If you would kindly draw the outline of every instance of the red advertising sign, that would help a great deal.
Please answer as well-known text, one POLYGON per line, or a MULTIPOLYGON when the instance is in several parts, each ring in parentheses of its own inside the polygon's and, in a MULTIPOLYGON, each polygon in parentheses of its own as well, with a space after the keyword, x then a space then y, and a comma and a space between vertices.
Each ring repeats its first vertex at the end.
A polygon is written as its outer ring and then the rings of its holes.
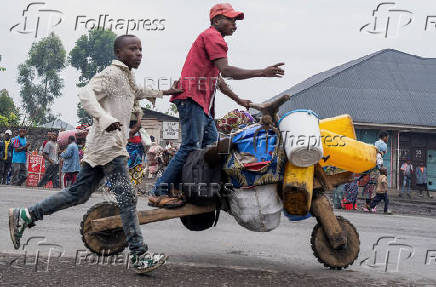
POLYGON ((36 187, 40 179, 40 174, 38 173, 28 173, 28 176, 26 181, 26 185, 30 187, 36 187))
MULTIPOLYGON (((43 157, 43 156, 36 154, 30 154, 28 157, 28 177, 26 183, 27 186, 32 187, 36 187, 44 174, 45 170, 45 161, 43 157)), ((48 188, 53 188, 53 184, 50 180, 46 185, 45 187, 48 188)))
POLYGON ((31 173, 40 173, 42 172, 43 158, 43 157, 39 155, 35 155, 31 154, 28 158, 28 172, 31 173))

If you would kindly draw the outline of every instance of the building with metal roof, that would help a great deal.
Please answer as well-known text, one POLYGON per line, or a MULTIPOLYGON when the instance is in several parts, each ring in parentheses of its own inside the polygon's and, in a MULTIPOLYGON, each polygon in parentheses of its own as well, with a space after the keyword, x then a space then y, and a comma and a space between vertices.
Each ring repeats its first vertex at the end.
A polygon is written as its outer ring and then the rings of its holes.
MULTIPOLYGON (((295 109, 309 109, 314 111, 322 118, 332 117, 342 114, 350 114, 353 118, 358 139, 370 143, 374 143, 380 130, 387 130, 390 135, 388 152, 385 156, 385 164, 389 171, 390 182, 392 187, 402 187, 403 176, 399 171, 402 163, 410 158, 415 167, 422 166, 427 167, 428 183, 429 189, 436 190, 436 59, 419 57, 391 49, 385 49, 349 62, 313 76, 278 95, 288 94, 292 95, 291 99, 280 108, 279 115, 295 109)), ((412 187, 415 183, 415 178, 412 178, 412 187)))

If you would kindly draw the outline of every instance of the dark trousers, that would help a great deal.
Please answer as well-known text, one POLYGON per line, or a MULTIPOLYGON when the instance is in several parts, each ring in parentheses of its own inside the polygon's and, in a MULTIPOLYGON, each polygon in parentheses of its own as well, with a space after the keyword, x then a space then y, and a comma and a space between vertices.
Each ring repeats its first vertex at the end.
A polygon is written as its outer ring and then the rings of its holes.
POLYGON ((372 209, 376 206, 383 200, 384 202, 384 210, 385 214, 388 210, 388 207, 389 201, 387 192, 383 193, 377 193, 375 198, 372 201, 370 205, 371 210, 372 209))
POLYGON ((416 184, 416 188, 418 189, 419 193, 422 197, 423 193, 424 190, 429 198, 432 197, 429 190, 428 191, 427 183, 423 183, 425 184, 416 184))
POLYGON ((79 173, 77 181, 73 185, 58 192, 29 208, 33 221, 42 220, 44 215, 49 215, 63 209, 87 202, 93 192, 96 191, 102 179, 106 176, 107 180, 110 184, 111 190, 114 194, 119 208, 124 232, 126 236, 131 252, 137 254, 141 254, 147 251, 147 245, 144 244, 136 211, 136 195, 132 189, 129 177, 126 157, 121 156, 114 159, 109 163, 103 166, 98 166, 92 167, 88 164, 84 163, 79 173))
POLYGON ((6 184, 7 182, 7 178, 12 165, 10 161, 1 160, 0 163, 0 184, 6 184))
POLYGON ((13 170, 12 177, 12 183, 13 185, 20 186, 26 181, 27 177, 27 171, 26 164, 24 163, 12 163, 12 172, 13 170))
POLYGON ((64 187, 68 187, 75 183, 77 179, 78 172, 66 172, 64 175, 64 187))
POLYGON ((50 164, 46 169, 44 174, 42 178, 38 184, 38 187, 43 187, 50 181, 52 181, 53 185, 54 188, 58 188, 60 186, 58 174, 59 174, 59 164, 50 164))

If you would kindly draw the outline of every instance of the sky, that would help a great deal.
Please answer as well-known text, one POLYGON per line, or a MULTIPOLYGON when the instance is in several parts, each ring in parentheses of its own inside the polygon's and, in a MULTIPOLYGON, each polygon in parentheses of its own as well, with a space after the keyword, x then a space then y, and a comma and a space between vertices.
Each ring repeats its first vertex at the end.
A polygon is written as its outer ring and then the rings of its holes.
MULTIPOLYGON (((259 0, 230 2, 234 9, 245 13, 245 20, 237 22, 238 30, 230 37, 225 38, 229 48, 228 57, 229 64, 248 69, 258 69, 284 61, 285 76, 281 78, 257 78, 239 81, 233 80, 228 81, 233 90, 242 98, 250 99, 255 102, 261 102, 274 96, 315 74, 382 49, 391 48, 422 57, 436 58, 436 0, 408 0, 387 2, 368 0, 314 0, 310 1, 280 0, 269 1, 259 0)), ((139 84, 154 88, 168 89, 168 81, 163 79, 178 79, 187 54, 198 34, 209 27, 209 9, 218 2, 205 0, 161 0, 157 1, 135 0, 117 1, 113 0, 67 1, 41 0, 26 12, 28 26, 24 29, 23 10, 34 1, 15 0, 4 1, 0 13, 0 54, 2 58, 0 65, 7 71, 0 71, 0 89, 6 88, 18 106, 20 103, 20 87, 17 83, 17 67, 27 59, 27 55, 32 43, 53 32, 59 36, 67 52, 71 51, 80 36, 87 33, 98 20, 100 15, 109 15, 105 18, 126 23, 130 20, 130 27, 136 24, 135 30, 129 32, 141 38, 143 50, 142 64, 136 72, 136 79, 139 84), (141 24, 146 19, 157 20, 156 31, 146 30, 141 24), (39 27, 35 28, 39 16, 39 27)), ((52 108, 55 113, 61 114, 61 119, 73 125, 77 123, 76 106, 78 102, 76 83, 80 72, 68 65, 61 73, 64 83, 61 97, 56 99, 52 108)), ((218 118, 239 106, 223 94, 218 93, 216 99, 216 111, 218 118)), ((164 112, 169 108, 168 96, 157 100, 157 110, 164 112)), ((126 33, 126 25, 113 31, 119 35, 126 33)), ((143 107, 148 101, 142 101, 143 107)))

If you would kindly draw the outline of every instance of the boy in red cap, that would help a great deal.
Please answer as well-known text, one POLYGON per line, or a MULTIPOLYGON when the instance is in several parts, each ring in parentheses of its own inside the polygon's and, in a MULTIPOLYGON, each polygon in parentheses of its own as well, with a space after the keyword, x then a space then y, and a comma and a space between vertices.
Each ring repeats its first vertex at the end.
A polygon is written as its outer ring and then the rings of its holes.
POLYGON ((149 196, 150 205, 162 207, 174 207, 184 204, 180 199, 168 197, 169 187, 180 182, 182 169, 188 155, 192 150, 201 149, 216 142, 218 137, 214 119, 215 87, 219 88, 221 92, 228 96, 240 105, 248 108, 252 101, 240 99, 229 87, 221 77, 226 77, 239 80, 257 77, 281 77, 285 72, 279 67, 285 64, 281 63, 262 69, 249 70, 229 65, 227 58, 227 45, 224 39, 225 36, 231 36, 236 30, 236 20, 244 20, 244 13, 234 10, 230 4, 224 3, 213 6, 210 11, 210 18, 211 26, 200 34, 194 42, 187 56, 181 73, 180 86, 185 91, 178 95, 173 95, 170 100, 176 105, 179 113, 182 133, 182 145, 171 161, 163 174, 157 181, 152 191, 155 196, 149 196))

